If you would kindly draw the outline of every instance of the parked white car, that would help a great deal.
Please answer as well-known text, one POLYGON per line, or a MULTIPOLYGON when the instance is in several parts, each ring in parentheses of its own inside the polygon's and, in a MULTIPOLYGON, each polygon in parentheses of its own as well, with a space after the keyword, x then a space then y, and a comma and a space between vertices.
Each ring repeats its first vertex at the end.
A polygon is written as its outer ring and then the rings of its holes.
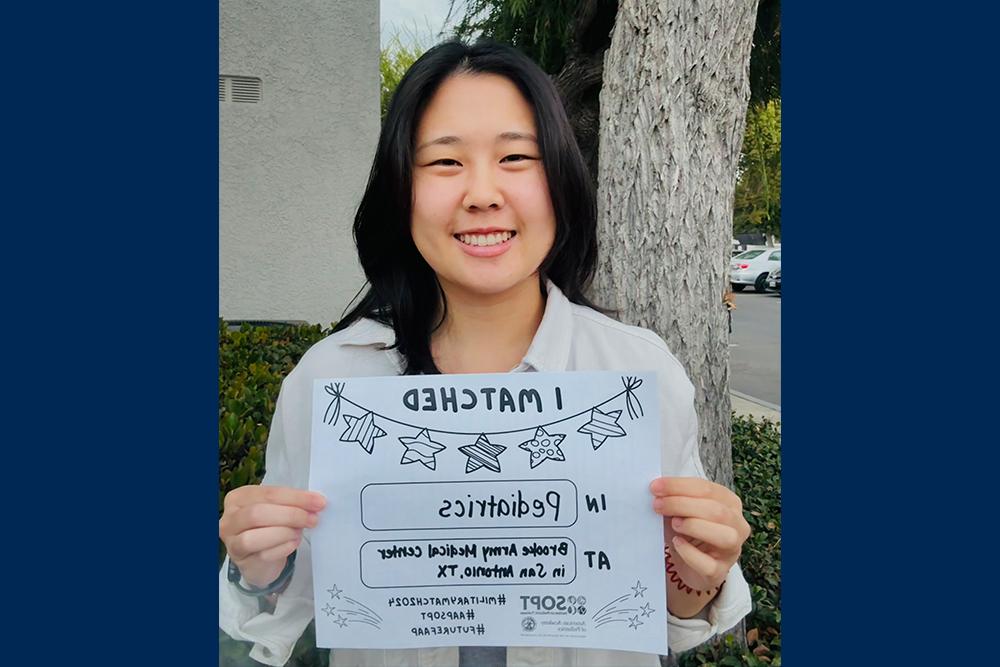
POLYGON ((780 292, 781 290, 781 268, 773 270, 769 275, 768 282, 768 290, 780 292))
POLYGON ((781 249, 780 246, 772 248, 748 250, 731 258, 730 279, 733 291, 737 292, 742 291, 747 285, 752 285, 756 292, 762 293, 766 291, 768 278, 770 271, 780 269, 781 265, 781 249))

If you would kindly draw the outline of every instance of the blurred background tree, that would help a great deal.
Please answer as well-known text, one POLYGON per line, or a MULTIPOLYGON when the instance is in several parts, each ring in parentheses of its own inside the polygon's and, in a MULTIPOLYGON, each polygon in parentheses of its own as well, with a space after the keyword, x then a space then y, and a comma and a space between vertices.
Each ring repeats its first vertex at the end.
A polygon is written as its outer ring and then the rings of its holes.
POLYGON ((382 48, 380 54, 380 105, 381 119, 385 118, 391 98, 402 77, 409 68, 419 57, 423 53, 422 49, 402 43, 397 36, 392 38, 389 44, 382 48))
POLYGON ((763 103, 751 104, 748 112, 734 200, 733 233, 762 233, 772 237, 780 238, 781 205, 781 100, 777 98, 763 103))
POLYGON ((389 28, 390 34, 382 40, 383 45, 380 51, 380 118, 385 118, 391 98, 402 77, 413 63, 441 37, 440 31, 434 29, 426 23, 422 28, 415 23, 409 25, 399 26, 395 25, 389 28))
POLYGON ((779 241, 781 234, 781 38, 780 0, 761 0, 758 7, 750 67, 751 95, 734 199, 734 234, 763 233, 779 241))

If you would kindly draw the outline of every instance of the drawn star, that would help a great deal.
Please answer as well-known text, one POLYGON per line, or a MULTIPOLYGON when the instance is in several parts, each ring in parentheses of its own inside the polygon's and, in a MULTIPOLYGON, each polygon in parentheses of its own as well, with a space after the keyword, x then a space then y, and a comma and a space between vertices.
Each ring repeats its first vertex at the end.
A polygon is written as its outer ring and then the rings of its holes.
POLYGON ((518 448, 530 452, 530 465, 532 469, 547 459, 557 461, 565 461, 565 457, 559 446, 565 437, 565 434, 548 434, 543 427, 538 427, 532 439, 521 443, 518 448))
POLYGON ((506 450, 507 447, 489 442, 485 434, 480 434, 475 443, 470 445, 459 447, 459 450, 468 457, 466 468, 466 473, 470 473, 483 467, 498 473, 502 472, 500 466, 498 459, 499 454, 506 450))
POLYGON ((347 619, 346 617, 342 615, 338 615, 337 619, 334 620, 334 624, 335 623, 341 627, 341 628, 346 627, 347 623, 347 619))
POLYGON ((637 615, 629 618, 629 627, 634 629, 638 627, 644 623, 639 620, 639 616, 637 615))
POLYGON ((640 581, 637 580, 637 584, 631 589, 635 592, 633 597, 644 597, 643 593, 648 588, 642 586, 640 581))
POLYGON ((640 608, 643 617, 651 616, 655 611, 655 610, 651 608, 648 602, 640 608))
POLYGON ((420 431, 416 437, 400 437, 399 439, 406 449, 400 462, 402 464, 418 462, 431 470, 435 470, 436 466, 435 454, 447 448, 432 440, 426 427, 420 431))
POLYGON ((331 596, 331 599, 340 599, 340 596, 343 591, 336 586, 338 585, 334 585, 331 589, 327 589, 331 596))
POLYGON ((621 410, 617 410, 605 413, 597 408, 592 408, 590 421, 578 429, 578 432, 590 434, 592 445, 594 450, 599 449, 609 437, 621 437, 627 434, 617 422, 621 415, 621 410))
POLYGON ((331 606, 329 603, 324 606, 325 607, 321 610, 326 613, 328 617, 332 615, 336 610, 336 608, 331 606))
POLYGON ((339 439, 344 442, 357 442, 370 455, 373 451, 375 439, 386 435, 385 431, 374 424, 374 415, 370 412, 366 412, 363 416, 359 417, 345 414, 343 418, 349 426, 339 439))

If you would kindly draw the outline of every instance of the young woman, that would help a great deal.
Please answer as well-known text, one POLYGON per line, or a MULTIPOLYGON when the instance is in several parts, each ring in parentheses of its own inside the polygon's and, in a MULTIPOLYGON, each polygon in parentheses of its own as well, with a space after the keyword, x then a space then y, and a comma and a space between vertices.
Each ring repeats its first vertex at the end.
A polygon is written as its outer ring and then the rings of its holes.
MULTIPOLYGON (((685 650, 736 624, 750 609, 750 594, 736 561, 749 531, 739 500, 730 490, 706 480, 699 458, 693 385, 657 334, 617 322, 596 311, 583 295, 597 260, 595 195, 556 89, 538 67, 515 49, 494 44, 447 42, 430 50, 413 65, 400 83, 384 123, 369 181, 354 223, 355 240, 370 288, 333 334, 310 349, 284 381, 270 430, 263 483, 236 489, 227 494, 219 531, 229 554, 220 577, 220 626, 233 638, 255 642, 250 656, 267 664, 283 665, 313 614, 310 548, 302 530, 315 527, 323 515, 324 498, 308 490, 310 398, 314 378, 407 374, 652 369, 658 373, 662 420, 661 446, 664 476, 650 481, 650 505, 664 518, 670 644, 673 651, 685 650), (262 587, 267 595, 247 595, 262 587)), ((332 650, 332 665, 486 665, 659 665, 656 655, 563 648, 502 647, 491 656, 452 648, 401 650, 332 650)))

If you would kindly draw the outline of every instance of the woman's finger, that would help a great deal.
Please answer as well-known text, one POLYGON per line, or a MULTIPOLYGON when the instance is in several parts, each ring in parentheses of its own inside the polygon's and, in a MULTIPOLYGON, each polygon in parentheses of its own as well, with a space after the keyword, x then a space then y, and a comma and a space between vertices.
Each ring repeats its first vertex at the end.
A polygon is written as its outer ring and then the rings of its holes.
POLYGON ((667 517, 696 518, 711 522, 737 527, 743 519, 741 515, 732 508, 711 499, 675 496, 655 498, 653 502, 653 507, 656 512, 667 517))
POLYGON ((288 556, 298 548, 300 540, 293 540, 281 544, 264 551, 254 556, 254 558, 266 563, 276 563, 285 561, 288 556))
POLYGON ((283 569, 288 556, 298 548, 300 541, 296 540, 283 543, 241 561, 235 561, 245 580, 253 586, 262 587, 267 586, 277 578, 283 569))
POLYGON ((306 511, 317 512, 324 508, 326 504, 325 498, 319 493, 295 488, 265 485, 246 485, 229 491, 224 498, 224 511, 235 510, 245 506, 261 503, 297 507, 306 511))
POLYGON ((233 561, 241 561, 288 542, 299 540, 302 533, 301 529, 282 527, 265 527, 248 530, 231 537, 225 541, 227 551, 233 561))
POLYGON ((653 495, 658 497, 679 496, 712 499, 738 511, 742 511, 742 502, 738 496, 726 487, 702 478, 690 477, 660 477, 651 482, 649 489, 653 495))
POLYGON ((719 562, 715 559, 694 546, 680 535, 673 537, 672 548, 688 567, 701 577, 710 581, 717 578, 720 568, 719 562))
POLYGON ((314 528, 318 523, 318 515, 299 508, 280 505, 258 503, 251 505, 245 506, 225 515, 220 523, 220 531, 226 536, 234 536, 251 529, 267 527, 314 528))
POLYGON ((739 554, 743 542, 737 529, 731 526, 706 521, 702 519, 692 518, 683 519, 675 516, 671 521, 671 526, 675 532, 681 534, 687 538, 698 540, 702 543, 699 549, 705 551, 717 550, 722 553, 739 554))

